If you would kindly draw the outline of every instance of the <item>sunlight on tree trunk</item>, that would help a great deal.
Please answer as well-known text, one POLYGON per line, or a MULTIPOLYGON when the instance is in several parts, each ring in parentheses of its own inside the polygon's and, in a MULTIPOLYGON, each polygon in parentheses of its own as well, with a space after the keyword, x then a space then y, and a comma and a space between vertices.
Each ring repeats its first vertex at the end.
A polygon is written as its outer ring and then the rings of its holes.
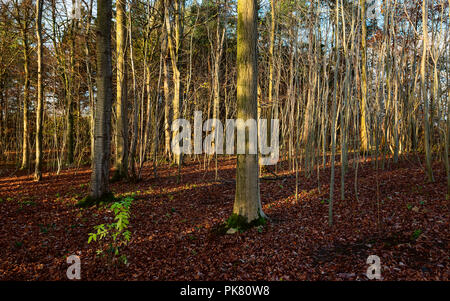
MULTIPOLYGON (((237 57, 237 68, 238 72, 237 87, 237 117, 245 121, 249 119, 257 120, 257 22, 257 0, 238 0, 237 57)), ((237 156, 236 185, 236 193, 233 211, 234 214, 245 218, 249 224, 261 217, 265 217, 261 206, 259 184, 259 172, 258 155, 245 154, 237 156)), ((246 139, 246 145, 248 145, 249 138, 247 134, 246 139)))
POLYGON ((365 152, 368 150, 368 141, 366 125, 367 96, 367 58, 366 60, 367 52, 366 44, 367 42, 367 36, 366 13, 366 0, 360 0, 361 12, 361 97, 362 95, 360 107, 361 111, 361 124, 360 128, 361 142, 361 150, 365 152))
POLYGON ((112 0, 97 0, 97 90, 97 98, 95 118, 95 126, 94 131, 95 135, 94 160, 94 166, 92 175, 91 190, 91 197, 95 199, 99 199, 105 196, 109 193, 109 179, 111 132, 112 87, 112 73, 111 50, 111 36, 112 0))
POLYGON ((127 64, 126 60, 127 48, 126 11, 126 0, 116 0, 116 35, 117 67, 117 77, 116 110, 116 119, 115 142, 116 149, 115 156, 116 179, 126 178, 128 175, 128 120, 127 87, 127 64))
POLYGON ((37 102, 36 113, 36 157, 34 179, 38 182, 41 178, 42 152, 42 148, 43 136, 42 132, 43 124, 42 120, 43 118, 43 99, 44 95, 43 88, 43 63, 42 59, 43 55, 42 53, 43 49, 42 44, 42 8, 43 0, 36 0, 36 26, 37 44, 38 66, 37 102))

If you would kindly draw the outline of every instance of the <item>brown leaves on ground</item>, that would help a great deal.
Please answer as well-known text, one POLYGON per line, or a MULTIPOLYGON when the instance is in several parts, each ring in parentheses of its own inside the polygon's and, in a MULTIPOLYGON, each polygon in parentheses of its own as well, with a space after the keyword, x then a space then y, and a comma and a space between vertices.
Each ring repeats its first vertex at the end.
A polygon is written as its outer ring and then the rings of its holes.
POLYGON ((407 160, 378 172, 379 190, 379 202, 377 202, 377 174, 371 162, 360 163, 358 173, 358 198, 355 197, 354 172, 351 167, 346 177, 346 200, 340 201, 340 171, 337 167, 334 208, 334 227, 328 227, 329 168, 321 170, 319 180, 314 172, 309 178, 300 172, 298 202, 295 198, 295 177, 288 176, 287 168, 278 170, 280 177, 275 179, 272 174, 266 174, 270 179, 261 181, 261 194, 264 212, 272 219, 266 227, 233 235, 217 236, 210 230, 231 215, 234 197, 235 160, 219 161, 219 177, 224 181, 214 181, 215 169, 203 170, 202 165, 190 163, 183 167, 180 185, 176 180, 176 169, 161 165, 158 178, 154 179, 152 165, 145 168, 142 181, 137 183, 121 182, 112 184, 112 190, 117 195, 135 193, 130 224, 131 242, 123 252, 128 258, 128 265, 113 265, 96 256, 96 245, 87 243, 88 235, 95 225, 111 222, 112 214, 103 208, 78 209, 73 205, 89 192, 90 169, 64 171, 59 175, 45 173, 43 182, 35 183, 32 177, 24 174, 0 178, 0 280, 66 280, 66 257, 75 254, 81 257, 81 276, 83 280, 355 280, 366 280, 367 257, 374 254, 381 258, 383 280, 449 280, 449 218, 448 203, 445 199, 445 174, 441 165, 434 165, 436 183, 427 183, 420 164, 407 160))

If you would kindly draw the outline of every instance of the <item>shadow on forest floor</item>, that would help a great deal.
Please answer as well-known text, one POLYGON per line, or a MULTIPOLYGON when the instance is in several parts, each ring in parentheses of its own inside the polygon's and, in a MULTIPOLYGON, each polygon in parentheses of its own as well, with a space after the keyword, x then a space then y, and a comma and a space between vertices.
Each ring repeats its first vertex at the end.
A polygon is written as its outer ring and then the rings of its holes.
POLYGON ((83 280, 337 280, 366 279, 366 259, 370 254, 381 257, 383 280, 449 280, 449 228, 448 203, 445 199, 446 179, 442 164, 434 164, 436 182, 428 183, 418 159, 409 157, 396 164, 390 162, 377 173, 372 162, 360 162, 357 174, 357 191, 355 191, 355 171, 351 164, 345 178, 345 200, 340 200, 340 165, 336 168, 333 227, 328 227, 328 207, 330 167, 313 172, 308 176, 300 170, 298 197, 295 196, 295 172, 287 170, 288 162, 281 162, 276 177, 271 172, 263 173, 260 187, 263 210, 271 219, 267 226, 235 235, 211 236, 211 229, 229 217, 232 211, 235 189, 235 159, 219 160, 219 180, 215 180, 214 161, 206 171, 199 163, 188 162, 182 169, 181 181, 177 184, 177 168, 164 165, 159 166, 158 177, 153 178, 153 165, 145 166, 140 182, 123 181, 111 184, 112 191, 118 196, 134 194, 130 224, 131 242, 123 251, 128 257, 128 265, 116 266, 106 263, 96 255, 96 245, 87 244, 87 238, 94 226, 104 222, 112 213, 104 208, 77 209, 73 205, 89 192, 90 169, 63 170, 60 175, 45 172, 43 181, 35 183, 30 175, 19 171, 12 176, 0 178, 0 216, 2 220, 0 231, 0 279, 31 280, 65 279, 65 256, 81 253, 83 280))

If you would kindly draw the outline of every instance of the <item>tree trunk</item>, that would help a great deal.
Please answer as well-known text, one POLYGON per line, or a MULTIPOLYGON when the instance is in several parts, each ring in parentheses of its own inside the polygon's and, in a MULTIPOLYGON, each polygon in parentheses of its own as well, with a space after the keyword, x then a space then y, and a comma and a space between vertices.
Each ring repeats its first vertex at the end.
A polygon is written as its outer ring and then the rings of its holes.
POLYGON ((368 150, 368 141, 366 125, 366 120, 367 98, 367 58, 366 60, 367 50, 366 46, 367 38, 366 13, 366 0, 360 0, 361 12, 361 97, 361 124, 360 128, 361 146, 361 150, 366 151, 368 150))
MULTIPOLYGON (((67 164, 72 165, 74 161, 74 112, 73 114, 75 104, 74 99, 75 93, 74 89, 75 67, 75 35, 76 21, 74 17, 71 22, 71 26, 69 34, 70 42, 70 47, 69 74, 66 75, 68 81, 66 87, 67 91, 66 92, 67 99, 66 100, 66 104, 67 114, 66 112, 67 133, 66 137, 67 141, 67 164)), ((75 0, 72 0, 72 6, 73 14, 75 14, 75 0)))
POLYGON ((24 68, 24 84, 23 107, 23 127, 22 156, 22 160, 21 169, 26 169, 29 165, 29 147, 28 138, 29 134, 28 125, 28 108, 30 79, 29 78, 30 71, 29 68, 29 43, 28 39, 27 30, 25 23, 21 29, 21 33, 23 41, 24 68))
POLYGON ((42 135, 43 120, 43 99, 44 95, 43 90, 43 84, 42 79, 43 71, 42 50, 43 52, 42 41, 42 8, 43 0, 36 0, 36 23, 37 45, 38 76, 37 93, 36 121, 36 157, 34 179, 38 182, 41 178, 42 151, 43 133, 42 135))
POLYGON ((166 57, 164 57, 163 60, 163 72, 164 76, 163 85, 165 106, 164 107, 164 125, 165 147, 165 155, 170 157, 170 140, 171 136, 170 127, 171 122, 170 113, 170 103, 171 103, 170 99, 169 82, 168 67, 168 63, 166 57))
POLYGON ((126 39, 127 35, 126 24, 126 0, 116 0, 116 40, 117 62, 117 82, 116 105, 116 116, 115 145, 116 149, 115 156, 115 166, 116 170, 115 177, 117 179, 126 178, 128 175, 128 128, 127 95, 127 73, 126 60, 127 44, 126 39))
POLYGON ((334 76, 334 93, 332 105, 331 135, 332 144, 331 165, 330 191, 329 208, 329 225, 332 226, 333 222, 333 202, 334 194, 335 172, 335 164, 336 142, 336 126, 337 104, 338 82, 338 76, 339 72, 338 70, 340 65, 339 34, 339 0, 336 0, 336 14, 335 35, 336 43, 335 41, 336 56, 337 56, 336 60, 334 76))
POLYGON ((111 124, 112 88, 111 37, 112 0, 97 0, 97 42, 97 103, 95 109, 95 126, 94 131, 95 135, 94 156, 94 165, 91 182, 91 197, 95 199, 99 199, 109 194, 109 174, 110 162, 111 124))
POLYGON ((432 168, 431 154, 430 143, 430 134, 429 113, 429 109, 428 94, 426 88, 426 66, 427 58, 428 36, 428 28, 427 24, 428 20, 428 0, 423 0, 422 8, 423 36, 423 50, 421 66, 421 84, 422 100, 424 103, 424 141, 426 161, 426 170, 429 182, 433 182, 434 180, 432 168))
MULTIPOLYGON (((257 11, 257 0, 238 0, 237 47, 237 117, 245 121, 249 119, 257 120, 257 11)), ((247 154, 248 148, 245 154, 237 155, 236 186, 236 193, 233 214, 244 218, 249 223, 265 216, 262 210, 260 199, 258 155, 247 154)), ((248 135, 246 138, 246 145, 249 141, 248 135)))
POLYGON ((135 165, 135 159, 139 133, 138 125, 139 121, 139 109, 138 96, 136 74, 135 61, 134 57, 133 42, 133 36, 132 34, 133 30, 131 17, 135 3, 134 0, 130 6, 130 11, 128 21, 128 32, 130 52, 130 59, 132 76, 133 84, 133 104, 134 108, 133 117, 133 135, 131 141, 129 161, 129 165, 131 168, 132 177, 137 178, 136 170, 135 165))
MULTIPOLYGON (((181 46, 181 40, 183 33, 183 24, 182 20, 183 6, 183 0, 176 0, 174 3, 174 9, 173 24, 171 23, 169 15, 169 1, 165 0, 165 24, 167 29, 168 41, 168 47, 171 60, 173 81, 174 86, 173 91, 172 105, 173 111, 173 121, 178 120, 181 115, 181 98, 182 100, 181 78, 179 66, 179 54, 181 46)), ((182 154, 174 154, 174 163, 180 168, 182 161, 182 154)), ((178 135, 178 130, 174 130, 172 133, 172 140, 178 135)))
POLYGON ((168 43, 167 30, 165 26, 162 30, 163 32, 161 51, 163 55, 163 80, 164 102, 165 102, 164 109, 164 128, 165 146, 164 151, 165 155, 170 157, 171 146, 170 145, 171 134, 170 127, 171 122, 170 115, 170 105, 171 101, 170 97, 169 82, 168 47, 168 43))
POLYGON ((89 41, 91 30, 91 24, 93 4, 94 0, 90 0, 88 11, 87 22, 85 36, 85 41, 84 50, 86 58, 86 68, 88 87, 89 99, 90 111, 89 115, 90 131, 90 143, 91 157, 90 155, 91 163, 91 168, 93 167, 94 155, 94 128, 95 118, 94 114, 95 110, 95 99, 92 76, 91 69, 91 56, 89 46, 89 41))

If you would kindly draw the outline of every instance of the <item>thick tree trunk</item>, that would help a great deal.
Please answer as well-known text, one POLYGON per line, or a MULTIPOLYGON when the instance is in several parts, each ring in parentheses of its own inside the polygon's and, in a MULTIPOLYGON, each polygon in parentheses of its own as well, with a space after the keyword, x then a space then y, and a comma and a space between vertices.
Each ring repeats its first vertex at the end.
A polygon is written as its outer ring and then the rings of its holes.
POLYGON ((116 149, 115 156, 116 179, 126 178, 128 175, 128 132, 127 79, 126 55, 127 49, 127 44, 126 40, 127 35, 126 24, 126 0, 116 0, 116 40, 117 62, 117 82, 116 105, 116 116, 115 145, 116 149))
POLYGON ((95 126, 94 131, 95 135, 94 158, 94 165, 91 182, 91 197, 95 199, 100 199, 109 193, 110 144, 111 142, 111 118, 112 96, 112 74, 111 51, 111 29, 112 7, 112 0, 97 0, 97 63, 97 100, 95 118, 95 126))
MULTIPOLYGON (((257 11, 257 0, 238 0, 237 47, 237 117, 245 121, 249 119, 257 120, 257 11)), ((248 148, 245 154, 237 155, 236 188, 236 192, 233 213, 244 218, 249 223, 265 216, 262 210, 260 199, 258 155, 247 154, 248 148)), ((249 138, 247 135, 246 143, 248 146, 249 138)))

